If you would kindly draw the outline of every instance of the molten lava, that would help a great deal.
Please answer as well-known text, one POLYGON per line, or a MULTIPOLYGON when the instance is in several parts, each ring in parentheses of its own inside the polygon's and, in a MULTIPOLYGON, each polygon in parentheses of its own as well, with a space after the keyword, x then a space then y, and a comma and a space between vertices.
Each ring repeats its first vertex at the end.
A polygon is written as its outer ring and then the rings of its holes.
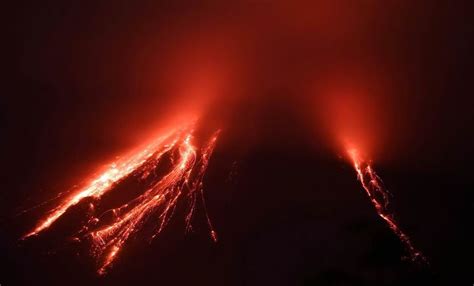
POLYGON ((177 128, 159 137, 140 151, 115 162, 93 179, 83 188, 66 198, 43 219, 36 226, 33 230, 24 236, 25 238, 37 235, 51 226, 72 207, 86 198, 92 197, 98 202, 104 194, 111 191, 125 179, 135 175, 140 179, 150 179, 152 183, 142 194, 119 207, 106 211, 106 213, 112 212, 115 218, 111 223, 101 222, 102 215, 92 217, 77 234, 90 238, 93 246, 93 255, 99 259, 98 273, 103 275, 117 257, 120 251, 131 235, 139 231, 150 216, 156 216, 158 222, 152 238, 159 234, 170 220, 180 199, 186 197, 189 203, 188 213, 185 218, 187 231, 191 230, 191 222, 199 196, 202 201, 212 239, 216 242, 217 238, 205 208, 203 192, 203 178, 207 168, 220 131, 216 131, 202 148, 196 147, 193 142, 193 126, 189 125, 182 128, 177 128), (166 156, 171 159, 171 168, 163 176, 157 176, 155 171, 166 156))
POLYGON ((389 198, 390 194, 384 186, 382 181, 373 169, 370 163, 362 159, 359 153, 356 149, 351 148, 346 151, 352 161, 357 177, 368 196, 371 202, 375 208, 378 215, 380 217, 385 221, 390 228, 399 238, 408 253, 410 260, 415 261, 426 262, 426 259, 421 252, 414 247, 409 237, 400 229, 395 220, 392 213, 388 210, 389 202, 389 198))

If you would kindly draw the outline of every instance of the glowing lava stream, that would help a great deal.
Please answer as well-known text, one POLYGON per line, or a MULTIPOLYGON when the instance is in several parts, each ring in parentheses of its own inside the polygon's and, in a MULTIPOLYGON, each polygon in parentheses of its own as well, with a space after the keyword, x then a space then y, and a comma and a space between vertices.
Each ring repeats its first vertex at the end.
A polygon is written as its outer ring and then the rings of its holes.
MULTIPOLYGON (((170 172, 163 177, 152 186, 143 194, 131 202, 118 208, 119 212, 125 209, 131 204, 135 206, 128 210, 125 210, 123 215, 119 215, 118 219, 110 225, 96 231, 91 232, 95 248, 95 254, 103 260, 98 273, 103 273, 106 269, 114 260, 118 252, 129 236, 137 230, 144 221, 148 215, 157 210, 157 208, 162 207, 158 214, 159 225, 153 237, 160 233, 172 215, 177 202, 184 189, 188 189, 187 195, 190 199, 190 209, 186 217, 187 231, 191 226, 191 220, 196 203, 198 194, 203 198, 202 187, 202 179, 217 139, 218 134, 216 133, 202 150, 200 160, 198 157, 198 152, 195 147, 190 143, 191 135, 187 134, 185 138, 179 143, 178 150, 179 156, 170 172), (197 165, 201 165, 197 168, 197 173, 194 178, 191 177, 197 165)), ((212 238, 216 241, 216 235, 208 218, 212 238)))
POLYGON ((118 183, 142 166, 157 150, 165 147, 163 145, 165 141, 170 135, 169 134, 159 138, 140 152, 119 160, 119 161, 113 163, 95 178, 86 186, 64 200, 54 209, 50 213, 46 218, 40 221, 34 229, 22 238, 26 238, 38 234, 48 228, 58 219, 71 207, 75 205, 85 198, 88 197, 100 198, 104 194, 112 189, 116 183, 118 183))
POLYGON ((388 209, 389 200, 388 199, 390 194, 385 188, 382 181, 373 169, 369 162, 364 161, 359 154, 356 149, 349 149, 347 152, 351 159, 357 175, 357 177, 375 208, 378 215, 380 217, 385 221, 393 232, 397 235, 409 254, 410 261, 420 261, 426 263, 427 261, 423 254, 414 247, 410 239, 398 226, 393 216, 388 209))
POLYGON ((184 193, 189 201, 189 207, 186 219, 186 231, 191 230, 191 222, 198 197, 201 197, 207 221, 213 240, 218 240, 211 224, 205 208, 203 193, 203 178, 218 137, 219 131, 215 132, 203 148, 199 149, 193 145, 193 128, 189 126, 184 128, 175 130, 159 138, 147 146, 141 151, 124 158, 113 164, 90 182, 87 186, 66 198, 43 219, 37 225, 33 230, 23 237, 26 238, 38 234, 47 229, 72 207, 88 197, 93 197, 98 201, 106 193, 114 189, 122 180, 136 174, 141 179, 151 178, 151 184, 141 195, 117 208, 109 210, 114 214, 116 220, 99 226, 101 216, 91 218, 78 234, 91 238, 93 246, 93 253, 99 260, 99 274, 103 274, 115 259, 125 243, 133 233, 137 232, 151 215, 156 215, 158 219, 158 226, 153 237, 160 233, 171 217, 180 198, 184 193), (171 160, 171 169, 163 176, 157 177, 154 172, 158 167, 165 155, 171 160))

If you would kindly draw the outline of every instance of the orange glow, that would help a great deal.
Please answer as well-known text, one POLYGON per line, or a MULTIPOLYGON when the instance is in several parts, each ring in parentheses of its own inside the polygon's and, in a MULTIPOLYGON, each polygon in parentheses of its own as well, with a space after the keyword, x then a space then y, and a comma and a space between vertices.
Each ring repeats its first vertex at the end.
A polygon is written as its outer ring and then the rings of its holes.
POLYGON ((371 158, 384 159, 381 155, 386 155, 391 148, 394 135, 394 121, 393 106, 389 97, 390 93, 387 89, 388 84, 383 75, 372 70, 370 65, 362 68, 354 63, 335 67, 330 70, 326 76, 315 83, 312 91, 315 95, 313 104, 316 108, 317 113, 312 119, 325 134, 323 135, 328 139, 326 143, 337 151, 356 148, 359 153, 371 158))

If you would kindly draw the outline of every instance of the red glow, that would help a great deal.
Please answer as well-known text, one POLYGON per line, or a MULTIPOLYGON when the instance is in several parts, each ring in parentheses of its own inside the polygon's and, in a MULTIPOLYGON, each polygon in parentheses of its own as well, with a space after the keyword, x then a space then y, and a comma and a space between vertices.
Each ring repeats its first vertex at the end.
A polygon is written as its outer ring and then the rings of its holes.
MULTIPOLYGON (((113 222, 101 225, 101 216, 93 216, 78 234, 92 237, 93 253, 99 260, 99 274, 103 274, 117 257, 120 251, 131 235, 137 232, 151 215, 156 215, 158 224, 153 237, 159 234, 169 221, 179 200, 185 195, 190 205, 186 219, 186 229, 190 231, 192 219, 199 196, 204 204, 203 189, 203 178, 216 143, 219 131, 215 132, 203 148, 199 149, 193 143, 194 123, 183 127, 176 128, 164 134, 140 151, 125 157, 113 163, 93 179, 83 188, 66 198, 43 219, 36 226, 33 230, 24 236, 25 238, 36 235, 46 230, 72 207, 88 197, 93 197, 99 201, 105 193, 113 190, 121 181, 133 175, 139 176, 141 179, 152 178, 152 184, 144 193, 119 207, 110 210, 115 217, 113 222), (159 165, 165 155, 171 157, 172 167, 165 175, 158 177, 153 172, 159 165)), ((212 240, 216 241, 217 237, 205 210, 212 240)))
POLYGON ((327 79, 323 81, 322 85, 318 91, 317 103, 320 126, 327 131, 327 137, 332 139, 331 146, 337 146, 338 151, 342 148, 346 149, 356 147, 358 151, 367 155, 376 156, 387 151, 390 146, 389 138, 391 125, 389 116, 390 106, 386 99, 385 92, 381 87, 381 77, 371 76, 369 72, 359 71, 361 70, 352 71, 350 67, 344 70, 332 73, 327 79))

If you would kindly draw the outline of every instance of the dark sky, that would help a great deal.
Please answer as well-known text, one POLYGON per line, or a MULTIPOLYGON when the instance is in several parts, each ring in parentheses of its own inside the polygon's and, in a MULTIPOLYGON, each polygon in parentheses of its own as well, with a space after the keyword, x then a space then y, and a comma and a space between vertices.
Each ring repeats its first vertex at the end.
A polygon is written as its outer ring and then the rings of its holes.
POLYGON ((5 8, 4 68, 1 121, 2 191, 0 199, 0 247, 2 258, 0 285, 85 285, 173 284, 220 285, 399 285, 403 283, 471 285, 472 277, 473 142, 472 23, 463 2, 436 4, 431 1, 362 1, 217 1, 198 4, 194 1, 101 1, 25 1, 5 8), (23 242, 18 240, 48 208, 44 207, 17 216, 20 211, 44 201, 71 187, 104 162, 140 143, 162 121, 197 104, 203 111, 203 125, 222 127, 224 131, 205 178, 207 206, 220 238, 217 244, 211 243, 204 225, 199 224, 195 233, 185 236, 179 213, 162 236, 150 243, 135 238, 107 277, 97 277, 85 246, 71 243, 66 234, 68 227, 80 219, 81 206, 61 222, 59 227, 36 239, 23 242), (370 138, 365 151, 374 156, 374 165, 390 191, 397 220, 428 258, 431 266, 423 267, 401 260, 404 251, 397 239, 377 216, 361 188, 350 165, 342 158, 336 135, 354 115, 363 125, 356 137, 370 138), (353 90, 360 109, 337 97, 338 91, 353 90), (352 110, 348 117, 330 109, 346 110, 352 110))

